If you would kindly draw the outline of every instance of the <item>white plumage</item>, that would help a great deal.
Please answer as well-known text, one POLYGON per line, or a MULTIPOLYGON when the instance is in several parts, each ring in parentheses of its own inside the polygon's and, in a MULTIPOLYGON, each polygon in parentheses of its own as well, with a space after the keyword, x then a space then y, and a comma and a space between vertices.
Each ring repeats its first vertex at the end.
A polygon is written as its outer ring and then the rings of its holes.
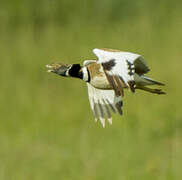
POLYGON ((45 66, 49 69, 48 72, 52 72, 62 76, 73 77, 79 78, 83 80, 87 83, 89 100, 91 108, 95 117, 96 122, 99 119, 103 127, 105 127, 105 120, 107 119, 110 125, 112 123, 112 119, 111 112, 117 113, 122 115, 123 98, 124 94, 124 88, 129 88, 133 92, 135 92, 135 89, 139 89, 147 91, 151 93, 160 94, 166 94, 160 89, 152 89, 145 86, 152 85, 163 85, 165 84, 156 81, 144 75, 149 71, 149 69, 144 59, 141 55, 133 53, 127 52, 123 52, 118 50, 106 49, 94 49, 93 52, 98 58, 98 61, 94 60, 85 60, 82 67, 78 64, 74 64, 70 65, 57 63, 45 66))
POLYGON ((137 58, 141 57, 140 55, 128 52, 124 52, 118 51, 119 52, 108 51, 100 49, 95 49, 93 50, 94 54, 98 57, 98 63, 103 63, 108 62, 113 59, 114 59, 116 64, 113 67, 110 71, 105 70, 110 75, 114 75, 122 77, 125 83, 128 85, 128 81, 133 81, 134 79, 134 75, 129 75, 128 72, 128 66, 127 61, 131 63, 133 66, 130 68, 134 68, 134 64, 133 63, 137 58))
POLYGON ((111 111, 114 113, 121 113, 122 115, 122 111, 117 109, 116 105, 117 105, 118 102, 121 102, 121 97, 116 97, 113 90, 104 90, 98 89, 94 87, 88 83, 87 82, 89 100, 91 108, 94 114, 96 122, 99 119, 101 122, 103 127, 105 127, 105 119, 107 119, 110 124, 112 124, 112 120, 111 111))

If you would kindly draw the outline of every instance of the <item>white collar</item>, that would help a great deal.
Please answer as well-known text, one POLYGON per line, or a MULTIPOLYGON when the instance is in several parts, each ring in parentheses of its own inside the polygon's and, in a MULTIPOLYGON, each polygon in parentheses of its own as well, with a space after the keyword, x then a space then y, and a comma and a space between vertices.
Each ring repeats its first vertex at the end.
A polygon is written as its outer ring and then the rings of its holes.
POLYGON ((88 82, 89 78, 88 70, 87 67, 83 67, 82 69, 83 75, 83 80, 87 82, 88 82))

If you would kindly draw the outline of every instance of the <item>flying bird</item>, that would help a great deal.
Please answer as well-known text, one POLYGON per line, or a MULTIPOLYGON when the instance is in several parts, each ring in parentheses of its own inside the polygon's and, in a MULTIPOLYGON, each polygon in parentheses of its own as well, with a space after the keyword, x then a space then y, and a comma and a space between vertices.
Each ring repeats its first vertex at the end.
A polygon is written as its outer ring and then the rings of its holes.
POLYGON ((144 90, 145 91, 156 94, 166 94, 160 89, 154 89, 147 87, 150 85, 165 85, 162 83, 154 80, 144 75, 150 71, 144 59, 141 55, 129 52, 125 52, 117 50, 109 49, 99 49, 95 48, 97 49, 93 49, 93 53, 97 56, 98 60, 85 60, 82 66, 79 64, 70 64, 54 63, 45 66, 48 68, 48 72, 52 72, 57 74, 61 76, 79 78, 86 82, 88 89, 88 94, 91 108, 93 112, 96 121, 99 120, 104 128, 106 119, 108 120, 109 124, 112 124, 112 119, 111 112, 117 113, 122 115, 123 111, 122 110, 124 93, 124 89, 130 89, 134 93, 136 89, 144 90))

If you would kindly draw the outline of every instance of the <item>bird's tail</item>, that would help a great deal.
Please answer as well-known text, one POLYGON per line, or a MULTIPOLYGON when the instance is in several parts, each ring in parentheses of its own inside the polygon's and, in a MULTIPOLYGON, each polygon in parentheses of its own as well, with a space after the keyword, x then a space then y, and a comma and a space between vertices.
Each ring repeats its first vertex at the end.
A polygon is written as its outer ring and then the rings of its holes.
POLYGON ((140 77, 146 81, 146 85, 157 85, 164 86, 165 84, 154 80, 146 76, 142 76, 140 77))
POLYGON ((136 83, 136 85, 141 86, 156 85, 164 86, 165 84, 154 80, 148 77, 143 75, 141 76, 140 76, 137 74, 135 74, 134 79, 136 83))
POLYGON ((136 85, 135 89, 139 89, 150 92, 150 93, 161 94, 167 94, 163 91, 161 90, 163 89, 152 89, 145 86, 152 85, 157 85, 164 86, 165 84, 154 80, 146 76, 137 76, 139 75, 135 76, 135 79, 136 85))

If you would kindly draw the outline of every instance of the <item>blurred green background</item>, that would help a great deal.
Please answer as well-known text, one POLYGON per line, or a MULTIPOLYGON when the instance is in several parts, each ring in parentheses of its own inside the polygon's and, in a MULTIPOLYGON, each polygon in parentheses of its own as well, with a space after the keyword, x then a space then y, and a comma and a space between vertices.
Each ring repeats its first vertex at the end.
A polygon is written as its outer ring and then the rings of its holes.
POLYGON ((78 0, 42 0, 38 1, 32 0, 8 0, 0 2, 0 180, 48 180, 52 179, 75 180, 137 180, 177 180, 182 179, 181 169, 182 165, 182 78, 181 74, 182 62, 182 10, 182 1, 170 0, 147 1, 141 0, 104 0, 100 1, 78 0), (151 76, 155 79, 166 83, 165 91, 167 91, 167 95, 161 96, 150 94, 139 90, 134 94, 127 92, 124 98, 124 113, 122 117, 113 114, 113 125, 103 129, 99 123, 95 123, 89 105, 86 84, 79 80, 62 78, 46 72, 45 64, 53 62, 74 63, 81 62, 86 59, 96 58, 91 49, 96 48, 110 48, 139 53, 145 57, 151 69, 151 76))

